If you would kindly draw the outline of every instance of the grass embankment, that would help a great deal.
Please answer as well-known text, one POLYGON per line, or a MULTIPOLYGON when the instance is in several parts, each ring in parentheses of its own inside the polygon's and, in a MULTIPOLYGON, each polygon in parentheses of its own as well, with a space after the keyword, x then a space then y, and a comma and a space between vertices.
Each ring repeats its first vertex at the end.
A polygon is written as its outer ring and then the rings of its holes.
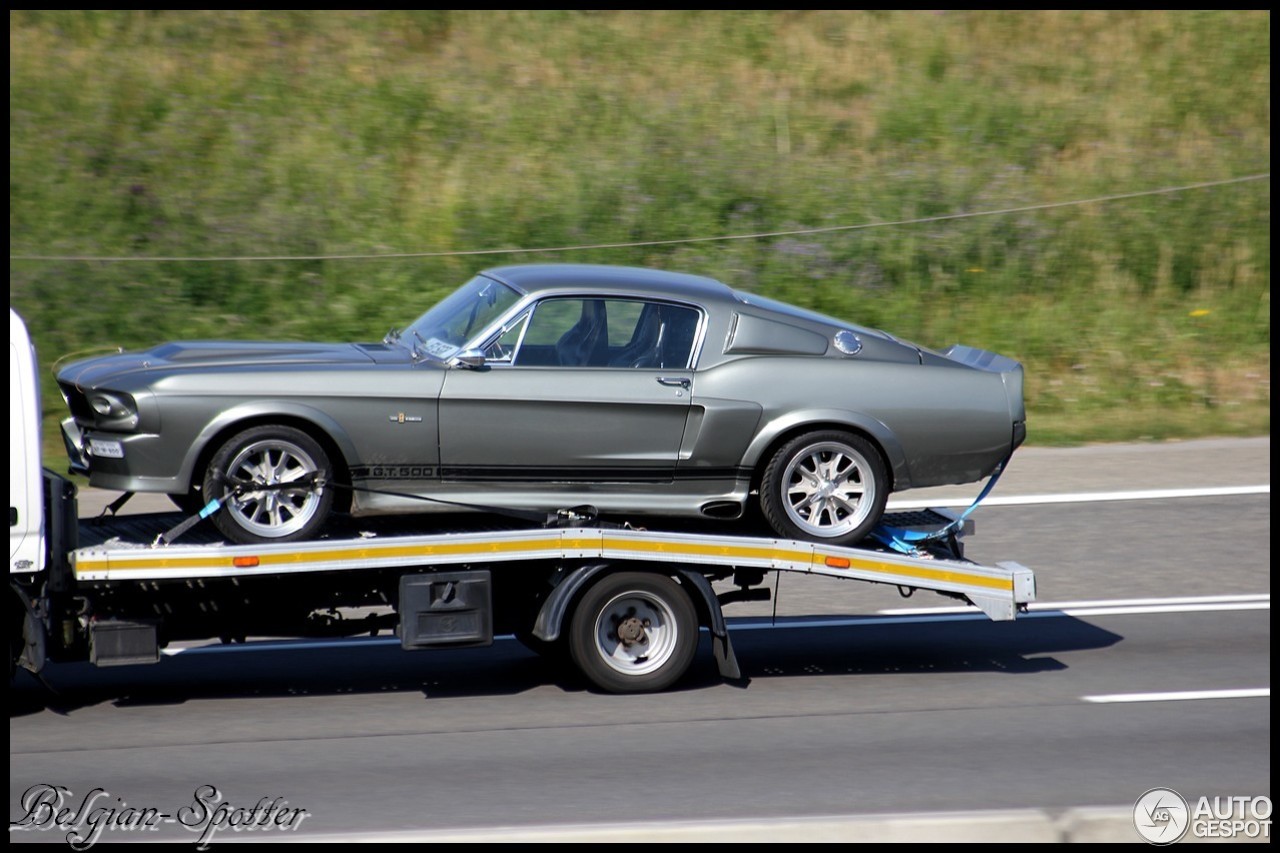
MULTIPOLYGON (((143 256, 336 255, 657 240, 877 222, 1008 208, 1268 172, 1270 161, 1270 18, 1267 12, 999 13, 492 13, 11 12, 11 254, 143 256)), ((1270 432, 1269 180, 1171 194, 970 219, 768 239, 542 254, 400 259, 151 263, 11 262, 11 304, 27 317, 44 360, 101 346, 137 347, 179 337, 373 339, 410 319, 482 265, 553 260, 638 264, 700 273, 940 347, 959 340, 1025 361, 1033 443, 1270 432)))

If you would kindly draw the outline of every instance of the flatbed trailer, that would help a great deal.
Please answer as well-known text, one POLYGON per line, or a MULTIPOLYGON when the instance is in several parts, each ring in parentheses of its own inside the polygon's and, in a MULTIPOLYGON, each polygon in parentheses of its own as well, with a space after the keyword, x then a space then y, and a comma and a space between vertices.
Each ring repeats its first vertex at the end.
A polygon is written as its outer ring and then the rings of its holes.
MULTIPOLYGON (((71 568, 78 582, 161 581, 251 578, 257 576, 465 566, 484 564, 555 563, 654 563, 693 567, 714 574, 752 569, 801 573, 895 585, 907 589, 925 589, 966 598, 995 621, 1012 620, 1018 608, 1034 600, 1034 576, 1030 570, 1013 562, 986 567, 952 554, 953 545, 942 545, 910 555, 883 549, 835 546, 773 537, 666 532, 623 526, 610 529, 584 526, 403 535, 384 537, 366 534, 354 539, 323 540, 275 545, 148 545, 116 537, 71 552, 71 568)), ((912 515, 925 518, 925 526, 945 524, 956 517, 939 508, 912 515)), ((901 524, 905 518, 890 513, 885 521, 901 524)), ((130 528, 147 524, 145 517, 130 528)))
MULTIPOLYGON (((571 661, 595 687, 616 693, 661 690, 678 681, 695 657, 700 626, 710 633, 719 670, 729 680, 741 677, 723 611, 726 604, 769 598, 769 572, 785 572, 892 585, 904 591, 929 590, 973 603, 993 620, 1011 620, 1035 598, 1034 573, 1015 562, 986 566, 963 559, 959 536, 936 541, 911 555, 864 547, 841 547, 755 535, 654 530, 580 524, 519 530, 491 519, 459 521, 466 529, 448 532, 404 532, 404 521, 307 542, 235 546, 212 539, 212 524, 192 530, 190 543, 156 544, 183 516, 170 514, 74 519, 74 489, 57 475, 45 471, 49 492, 61 492, 71 505, 51 509, 78 541, 39 583, 13 585, 23 608, 19 664, 38 671, 46 660, 89 660, 101 666, 155 662, 166 643, 196 640, 242 641, 249 636, 330 637, 392 631, 406 650, 489 645, 498 634, 513 634, 534 650, 571 661)), ((957 517, 941 509, 886 517, 889 523, 926 529, 949 525, 957 517)))
POLYGON ((728 679, 741 677, 722 608, 735 602, 768 600, 771 572, 798 573, 932 591, 973 603, 993 620, 1011 620, 1036 597, 1033 572, 1015 563, 980 565, 964 559, 960 518, 940 510, 885 518, 896 527, 947 532, 902 554, 891 548, 845 547, 757 535, 750 528, 655 530, 603 522, 577 510, 552 514, 545 526, 519 527, 472 513, 455 520, 348 520, 317 541, 234 546, 217 540, 213 524, 172 513, 79 520, 73 483, 40 465, 39 414, 33 353, 22 322, 11 311, 11 551, 9 617, 11 667, 40 672, 47 662, 86 660, 100 666, 155 663, 169 643, 211 640, 235 642, 251 637, 334 637, 393 631, 405 650, 489 645, 497 635, 513 634, 536 652, 569 660, 599 689, 619 693, 664 690, 685 674, 697 652, 700 628, 708 629, 719 670, 728 679))

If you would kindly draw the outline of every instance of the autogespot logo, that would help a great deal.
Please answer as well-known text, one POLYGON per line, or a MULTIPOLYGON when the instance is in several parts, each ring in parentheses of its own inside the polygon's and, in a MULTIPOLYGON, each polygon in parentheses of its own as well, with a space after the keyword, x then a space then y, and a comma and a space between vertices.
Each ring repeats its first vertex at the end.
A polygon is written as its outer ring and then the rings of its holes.
POLYGON ((1184 837, 1190 824, 1190 813, 1186 800, 1177 792, 1167 788, 1154 788, 1144 793, 1135 803, 1133 817, 1135 827, 1144 840, 1154 845, 1164 846, 1176 843, 1184 837))

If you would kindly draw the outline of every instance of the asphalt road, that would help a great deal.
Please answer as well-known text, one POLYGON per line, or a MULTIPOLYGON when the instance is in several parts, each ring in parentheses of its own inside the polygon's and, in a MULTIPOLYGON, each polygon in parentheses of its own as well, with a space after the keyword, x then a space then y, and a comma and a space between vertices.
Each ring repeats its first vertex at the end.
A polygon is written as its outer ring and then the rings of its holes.
MULTIPOLYGON (((96 806, 151 808, 198 823, 200 786, 215 786, 226 803, 247 807, 281 798, 307 811, 300 835, 572 824, 793 820, 805 817, 1131 805, 1144 790, 1165 785, 1189 797, 1270 795, 1269 603, 1270 498, 1268 494, 993 507, 980 509, 968 556, 984 561, 1014 559, 1036 570, 1040 602, 1075 604, 1037 609, 1011 624, 946 611, 955 602, 925 593, 903 601, 893 589, 806 577, 784 577, 772 625, 773 603, 738 607, 733 640, 747 679, 743 686, 720 683, 707 649, 678 690, 652 697, 599 696, 509 639, 483 650, 405 654, 383 637, 327 648, 252 645, 176 655, 153 667, 54 667, 44 686, 23 674, 11 688, 10 821, 21 819, 23 793, 40 784, 65 786, 71 807, 101 788, 96 806), (1107 703, 1098 697, 1172 692, 1208 697, 1107 703), (1266 691, 1234 698, 1201 691, 1266 691)), ((998 491, 1009 497, 1050 492, 1057 464, 1072 490, 1230 485, 1269 484, 1268 440, 1043 452, 998 491)), ((12 841, 62 841, 64 832, 11 832, 12 841)), ((162 824, 161 837, 195 838, 177 824, 162 824)), ((224 834, 214 839, 265 840, 267 833, 224 834)))

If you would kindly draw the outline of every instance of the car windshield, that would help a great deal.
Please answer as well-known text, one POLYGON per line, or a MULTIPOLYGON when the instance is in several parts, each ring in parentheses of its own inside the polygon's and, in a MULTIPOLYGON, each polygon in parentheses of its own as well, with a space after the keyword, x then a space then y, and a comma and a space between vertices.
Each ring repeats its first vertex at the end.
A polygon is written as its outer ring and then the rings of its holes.
POLYGON ((520 294, 508 286, 483 276, 477 276, 421 316, 400 335, 401 340, 416 353, 428 355, 440 360, 448 359, 477 334, 501 316, 520 299, 520 294))

